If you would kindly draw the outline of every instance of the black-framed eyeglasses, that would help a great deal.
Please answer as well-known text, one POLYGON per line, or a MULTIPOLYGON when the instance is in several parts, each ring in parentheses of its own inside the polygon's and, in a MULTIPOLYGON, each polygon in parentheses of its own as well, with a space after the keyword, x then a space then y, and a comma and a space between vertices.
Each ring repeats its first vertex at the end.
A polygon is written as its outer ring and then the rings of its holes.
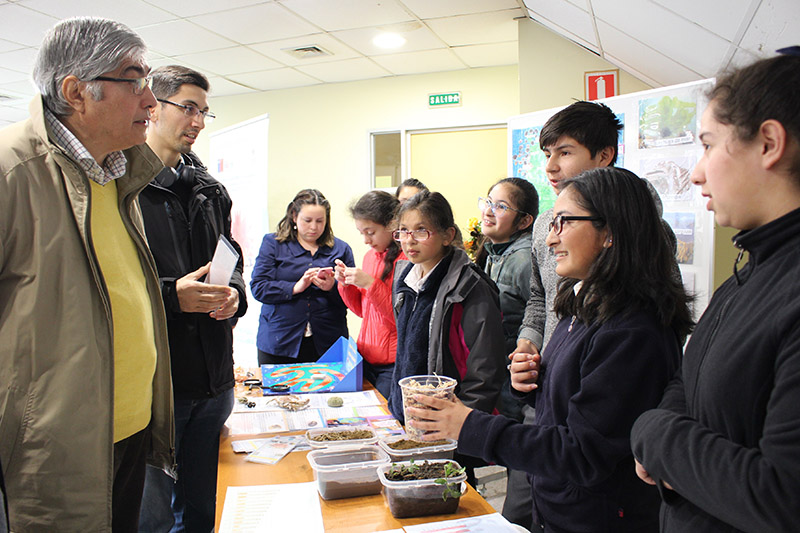
POLYGON ((136 78, 118 78, 102 76, 98 76, 88 81, 100 81, 119 82, 123 82, 132 84, 134 94, 141 95, 148 86, 150 86, 151 80, 151 76, 136 78))
POLYGON ((487 198, 479 197, 478 200, 478 209, 483 212, 486 208, 490 209, 495 216, 503 216, 507 214, 509 210, 520 213, 527 214, 527 213, 521 210, 512 207, 505 204, 501 204, 494 202, 487 198))
POLYGON ((160 102, 169 104, 183 109, 186 116, 190 117, 194 117, 199 114, 203 116, 204 122, 207 124, 211 123, 216 117, 213 113, 206 111, 201 110, 196 106, 189 104, 181 104, 167 100, 163 99, 156 99, 160 102))
POLYGON ((427 240, 431 237, 432 233, 430 231, 423 229, 418 229, 416 230, 395 230, 392 234, 393 239, 397 241, 402 241, 406 240, 411 236, 416 241, 423 241, 427 240))
POLYGON ((603 217, 593 216, 579 216, 557 215, 549 224, 549 229, 559 236, 563 228, 565 222, 572 221, 603 221, 603 217))

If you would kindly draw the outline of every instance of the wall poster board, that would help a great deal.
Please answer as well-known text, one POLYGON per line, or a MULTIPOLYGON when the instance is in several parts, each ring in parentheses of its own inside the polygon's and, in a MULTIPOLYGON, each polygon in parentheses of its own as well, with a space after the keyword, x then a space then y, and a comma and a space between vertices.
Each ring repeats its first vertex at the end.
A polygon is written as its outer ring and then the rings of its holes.
POLYGON ((210 148, 211 160, 208 166, 210 173, 224 185, 232 199, 232 234, 242 249, 244 265, 244 278, 247 286, 248 312, 238 321, 234 331, 234 358, 236 364, 248 368, 257 366, 257 353, 256 342, 260 305, 253 297, 250 291, 250 281, 253 268, 263 237, 269 230, 267 176, 267 158, 269 115, 265 114, 210 134, 210 148))
MULTIPOLYGON (((707 304, 713 289, 713 268, 714 234, 713 213, 707 211, 699 189, 691 184, 690 175, 697 161, 702 156, 702 147, 696 142, 700 117, 707 104, 704 94, 714 80, 704 80, 597 100, 611 107, 624 126, 619 138, 617 166, 623 167, 650 181, 659 194, 663 205, 663 217, 672 227, 678 242, 677 257, 683 280, 688 290, 696 295, 694 306, 695 318, 699 318, 707 304)), ((509 152, 508 169, 509 175, 525 178, 533 183, 540 195, 540 213, 551 208, 555 200, 555 194, 547 181, 544 155, 539 146, 539 133, 547 119, 562 108, 554 108, 512 117, 508 120, 509 152)))

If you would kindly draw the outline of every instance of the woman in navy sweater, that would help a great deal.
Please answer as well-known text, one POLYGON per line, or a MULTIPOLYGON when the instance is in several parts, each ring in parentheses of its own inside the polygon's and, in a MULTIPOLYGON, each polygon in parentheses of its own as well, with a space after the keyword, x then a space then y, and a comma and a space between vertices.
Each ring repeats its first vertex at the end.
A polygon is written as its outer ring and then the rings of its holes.
POLYGON ((537 409, 535 425, 524 425, 507 418, 474 411, 461 404, 421 397, 417 399, 439 411, 415 410, 413 414, 428 421, 414 423, 418 428, 435 431, 425 438, 458 438, 458 451, 530 473, 535 519, 548 532, 658 532, 659 494, 636 477, 629 439, 631 427, 639 414, 657 404, 667 384, 679 367, 681 347, 678 340, 690 331, 692 323, 686 292, 672 274, 672 252, 653 200, 643 180, 627 170, 616 168, 592 169, 566 182, 555 204, 547 242, 557 258, 556 272, 562 277, 554 307, 561 319, 544 353, 540 368, 524 354, 516 354, 510 366, 512 386, 518 396, 537 409))

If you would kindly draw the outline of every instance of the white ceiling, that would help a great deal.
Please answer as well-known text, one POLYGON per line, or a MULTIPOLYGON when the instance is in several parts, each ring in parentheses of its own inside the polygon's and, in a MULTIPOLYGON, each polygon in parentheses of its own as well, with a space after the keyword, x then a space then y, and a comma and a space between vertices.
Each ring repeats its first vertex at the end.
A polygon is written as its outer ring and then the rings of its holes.
POLYGON ((661 86, 710 77, 726 66, 742 64, 773 53, 776 48, 800 43, 800 0, 224 0, 174 0, 158 4, 153 0, 0 0, 0 126, 26 118, 28 103, 35 91, 29 78, 36 50, 46 30, 60 19, 83 14, 117 19, 135 29, 150 47, 149 62, 154 66, 177 63, 193 67, 210 76, 213 96, 220 96, 373 78, 514 64, 518 61, 516 18, 528 16, 652 85, 661 86), (396 51, 380 50, 370 40, 383 29, 403 33, 408 43, 396 51), (285 50, 313 45, 326 50, 332 55, 300 59, 285 50))

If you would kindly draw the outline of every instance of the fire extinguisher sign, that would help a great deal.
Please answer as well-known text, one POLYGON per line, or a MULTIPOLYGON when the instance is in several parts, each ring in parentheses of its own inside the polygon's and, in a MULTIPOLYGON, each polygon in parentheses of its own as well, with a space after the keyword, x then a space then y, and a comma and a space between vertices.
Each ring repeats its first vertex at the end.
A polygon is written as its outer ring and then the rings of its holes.
POLYGON ((619 69, 604 71, 593 71, 585 72, 585 99, 591 101, 616 96, 619 94, 619 69))

